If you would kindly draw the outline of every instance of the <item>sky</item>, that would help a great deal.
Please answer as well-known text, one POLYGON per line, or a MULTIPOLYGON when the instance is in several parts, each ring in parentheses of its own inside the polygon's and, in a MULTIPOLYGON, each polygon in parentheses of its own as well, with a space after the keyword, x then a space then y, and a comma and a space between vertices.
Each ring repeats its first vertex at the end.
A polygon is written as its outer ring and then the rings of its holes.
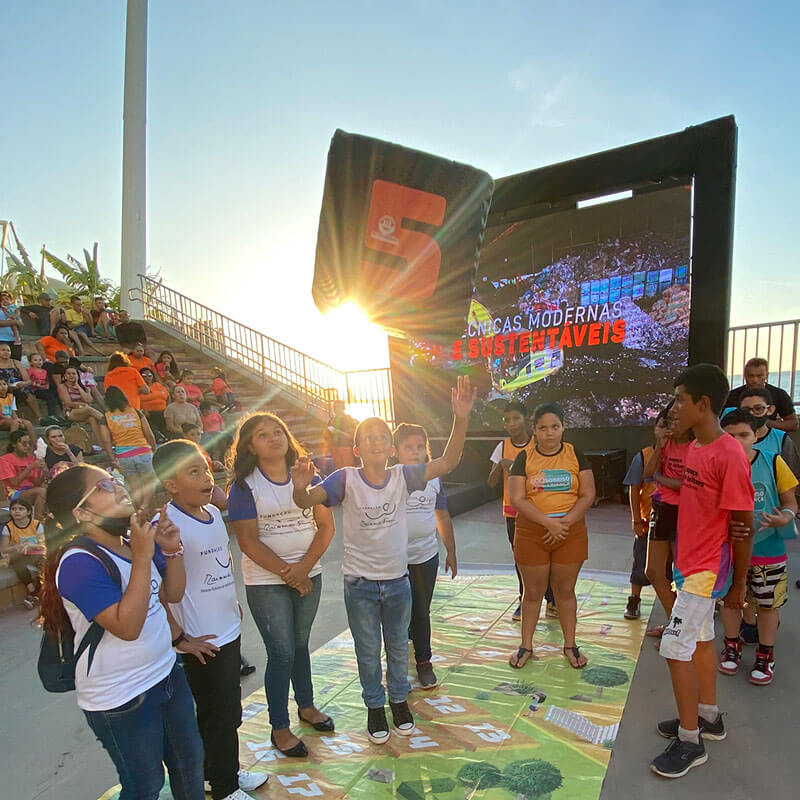
MULTIPOLYGON (((671 132, 734 113, 739 129, 732 324, 796 318, 800 276, 794 232, 800 122, 798 41, 800 12, 790 1, 757 7, 745 2, 548 2, 409 0, 404 3, 311 1, 295 4, 249 0, 150 0, 148 98, 148 261, 168 285, 303 351, 346 369, 380 366, 386 359, 384 338, 347 320, 323 320, 311 300, 314 253, 328 145, 335 128, 386 139, 480 167, 496 178, 671 132)), ((43 244, 62 257, 99 241, 101 273, 119 280, 125 1, 121 0, 1 0, 0 5, 2 104, 0 131, 0 218, 12 220, 31 254, 43 244)))

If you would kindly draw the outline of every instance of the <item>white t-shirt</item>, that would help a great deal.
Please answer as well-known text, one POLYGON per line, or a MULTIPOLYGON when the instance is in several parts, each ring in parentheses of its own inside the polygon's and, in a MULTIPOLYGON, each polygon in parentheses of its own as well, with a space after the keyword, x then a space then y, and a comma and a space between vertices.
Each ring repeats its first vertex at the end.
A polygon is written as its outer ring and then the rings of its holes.
MULTIPOLYGON (((171 645, 171 638, 166 614, 158 596, 162 580, 158 564, 165 565, 158 548, 151 567, 151 587, 147 615, 139 637, 133 641, 121 640, 106 630, 99 643, 88 675, 88 650, 84 652, 76 666, 75 679, 78 706, 87 711, 107 711, 118 707, 151 688, 169 674, 177 659, 171 645)), ((56 584, 64 606, 74 629, 76 650, 92 621, 102 611, 120 601, 130 579, 131 562, 107 550, 107 554, 118 566, 121 577, 121 588, 117 587, 101 561, 85 550, 75 548, 67 551, 61 560, 56 573, 56 584)))
POLYGON ((343 552, 342 571, 345 576, 361 577, 371 580, 392 580, 406 575, 408 560, 408 535, 406 505, 410 493, 425 486, 424 474, 427 464, 404 466, 398 464, 386 470, 386 481, 380 486, 374 486, 367 481, 361 468, 345 467, 333 473, 321 483, 328 496, 327 506, 342 504, 343 518, 343 552))
POLYGON ((499 463, 503 457, 503 446, 504 442, 502 441, 497 444, 490 457, 490 461, 495 464, 499 463))
POLYGON ((406 504, 406 512, 408 535, 408 564, 420 564, 429 560, 438 554, 439 550, 435 510, 447 508, 446 500, 439 477, 427 482, 425 489, 411 492, 408 497, 406 504))
POLYGON ((189 514, 170 501, 166 508, 169 519, 179 527, 184 551, 184 562, 186 573, 186 590, 180 603, 170 605, 170 609, 183 631, 192 636, 216 634, 212 641, 218 648, 233 641, 240 635, 241 615, 237 599, 227 530, 220 511, 212 505, 204 507, 210 515, 210 520, 204 521, 189 514))
MULTIPOLYGON (((228 515, 231 522, 254 519, 258 521, 258 539, 286 563, 297 563, 304 557, 311 545, 317 530, 312 511, 300 509, 293 501, 293 485, 290 478, 284 483, 276 483, 271 480, 258 467, 245 480, 247 490, 233 484, 230 489, 228 499, 228 515)), ((245 585, 274 585, 285 583, 281 576, 263 568, 246 555, 242 553, 242 571, 245 585)), ((321 562, 317 562, 308 574, 312 578, 322 572, 321 562)), ((320 483, 318 477, 312 483, 320 483)))

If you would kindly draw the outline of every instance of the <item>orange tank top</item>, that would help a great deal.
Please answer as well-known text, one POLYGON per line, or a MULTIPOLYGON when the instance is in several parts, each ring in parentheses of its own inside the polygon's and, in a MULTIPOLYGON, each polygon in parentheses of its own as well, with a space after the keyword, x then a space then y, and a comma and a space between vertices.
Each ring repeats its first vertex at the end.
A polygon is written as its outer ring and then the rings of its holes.
POLYGON ((528 500, 542 513, 548 516, 564 516, 575 504, 579 494, 581 464, 574 448, 570 443, 564 442, 559 452, 552 455, 541 455, 533 442, 526 449, 526 495, 528 500))
POLYGON ((141 420, 136 411, 130 408, 126 411, 105 412, 106 424, 111 435, 112 442, 115 448, 144 447, 149 449, 149 445, 144 435, 141 420))

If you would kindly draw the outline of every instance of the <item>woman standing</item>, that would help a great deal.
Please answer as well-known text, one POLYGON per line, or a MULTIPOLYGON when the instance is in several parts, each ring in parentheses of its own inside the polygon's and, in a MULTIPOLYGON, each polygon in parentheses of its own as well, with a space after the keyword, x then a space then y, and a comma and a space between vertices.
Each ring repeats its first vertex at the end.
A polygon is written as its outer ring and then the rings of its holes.
POLYGON ((234 448, 233 477, 229 492, 228 513, 242 553, 242 569, 249 607, 267 648, 265 686, 272 729, 271 741, 285 756, 307 756, 306 745, 292 733, 289 726, 288 697, 290 681, 293 687, 300 720, 320 731, 334 731, 334 722, 314 706, 308 640, 320 599, 322 575, 319 560, 328 547, 334 533, 333 514, 324 506, 315 506, 311 515, 293 503, 289 469, 304 452, 283 421, 275 415, 260 412, 248 418, 239 428, 234 448))
POLYGON ((105 414, 106 426, 102 428, 103 440, 106 451, 114 466, 118 468, 129 485, 138 508, 150 509, 154 491, 154 475, 152 465, 152 453, 156 445, 152 430, 142 412, 131 407, 125 394, 117 387, 109 387, 105 396, 107 410, 105 414))
POLYGON ((96 622, 103 630, 90 662, 88 650, 78 661, 75 672, 77 701, 93 732, 114 762, 122 786, 119 799, 157 798, 164 781, 164 763, 169 773, 172 796, 180 800, 203 800, 203 750, 197 726, 192 698, 183 670, 177 665, 163 603, 181 601, 186 584, 179 530, 163 511, 155 524, 135 510, 124 488, 99 468, 81 464, 58 475, 50 485, 46 502, 59 527, 48 533, 48 554, 40 603, 43 629, 55 639, 70 625, 74 628, 76 646, 96 622), (52 543, 69 541, 76 533, 86 537, 65 550, 52 543), (120 580, 115 580, 99 556, 117 569, 120 580))
POLYGON ((595 497, 595 484, 590 465, 583 455, 570 444, 563 441, 564 413, 558 404, 548 403, 537 407, 533 413, 534 441, 517 455, 509 475, 509 496, 518 513, 514 545, 515 560, 522 576, 524 591, 522 606, 521 645, 509 661, 512 667, 521 668, 532 655, 534 633, 549 580, 554 593, 564 640, 563 652, 573 668, 583 668, 588 661, 575 644, 577 603, 574 588, 581 566, 588 557, 588 536, 584 518, 595 497))
POLYGON ((141 401, 140 396, 149 393, 149 389, 140 373, 136 368, 132 367, 128 358, 124 353, 118 351, 109 356, 106 375, 104 379, 104 387, 106 391, 112 386, 118 387, 126 396, 131 407, 137 410, 141 409, 141 401))

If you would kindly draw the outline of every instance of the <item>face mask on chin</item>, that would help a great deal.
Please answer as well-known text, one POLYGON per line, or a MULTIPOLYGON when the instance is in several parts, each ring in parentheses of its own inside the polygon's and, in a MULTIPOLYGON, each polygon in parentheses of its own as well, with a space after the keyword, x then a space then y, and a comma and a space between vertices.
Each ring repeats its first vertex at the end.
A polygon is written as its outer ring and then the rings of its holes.
POLYGON ((126 537, 130 526, 130 517, 108 517, 102 516, 90 511, 95 517, 94 524, 110 535, 116 537, 126 537))

